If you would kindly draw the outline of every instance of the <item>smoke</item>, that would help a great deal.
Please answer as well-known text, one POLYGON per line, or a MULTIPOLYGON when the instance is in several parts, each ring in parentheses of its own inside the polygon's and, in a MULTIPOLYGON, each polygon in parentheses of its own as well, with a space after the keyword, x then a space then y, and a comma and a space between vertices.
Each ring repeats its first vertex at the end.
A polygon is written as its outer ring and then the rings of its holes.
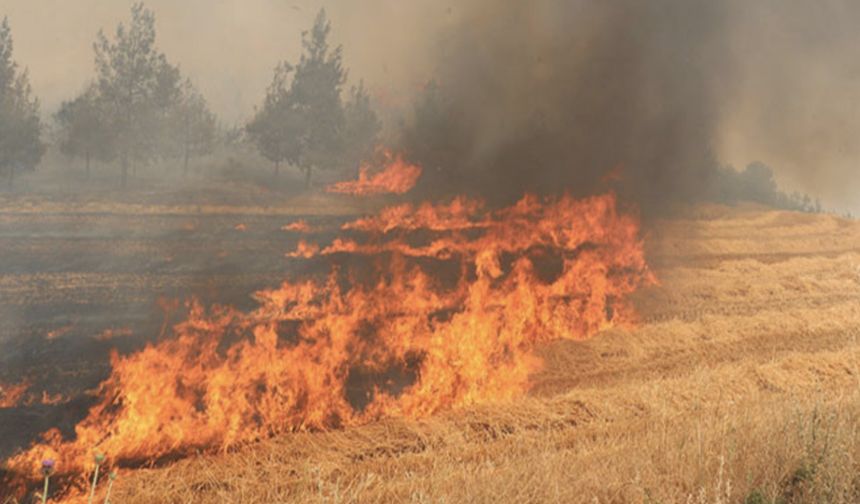
POLYGON ((731 82, 731 100, 726 105, 718 141, 718 149, 723 159, 737 165, 758 159, 774 167, 782 186, 821 196, 828 207, 860 212, 860 175, 857 164, 860 153, 860 144, 856 140, 860 126, 860 32, 856 28, 860 18, 860 3, 850 0, 824 0, 816 2, 767 1, 734 3, 732 30, 725 40, 737 64, 734 72, 723 79, 731 82))
POLYGON ((826 0, 822 2, 658 0, 646 2, 624 0, 611 2, 538 0, 530 3, 469 2, 458 22, 447 28, 434 62, 443 118, 430 127, 417 119, 407 137, 407 144, 421 145, 420 136, 431 138, 424 155, 438 171, 433 187, 464 185, 491 195, 515 196, 524 190, 592 192, 607 172, 620 165, 623 192, 647 209, 658 209, 672 202, 733 199, 725 187, 737 187, 747 180, 719 166, 732 163, 738 170, 757 160, 773 168, 780 188, 822 197, 826 208, 860 211, 860 177, 856 171, 860 145, 855 141, 860 125, 860 33, 854 27, 860 19, 860 4, 847 0, 826 0), (458 162, 469 176, 458 178, 458 162))
POLYGON ((720 80, 712 78, 727 71, 729 63, 719 41, 725 30, 726 14, 724 6, 715 2, 677 0, 597 2, 540 0, 536 2, 500 4, 496 2, 474 2, 439 50, 436 72, 444 119, 428 129, 419 111, 406 143, 437 142, 440 148, 455 146, 456 154, 444 157, 447 164, 461 162, 461 166, 430 166, 444 173, 434 182, 445 185, 445 169, 453 184, 468 184, 491 196, 515 197, 525 191, 553 192, 562 189, 578 193, 593 192, 613 169, 621 175, 621 189, 647 208, 663 202, 702 198, 716 165, 711 150, 720 120, 720 80), (455 175, 465 170, 469 174, 465 181, 455 175))
MULTIPOLYGON (((399 0, 256 0, 188 1, 146 0, 157 16, 159 47, 192 78, 227 125, 243 122, 260 102, 277 61, 298 59, 300 32, 309 28, 318 9, 325 6, 332 21, 334 42, 343 44, 351 84, 363 78, 383 111, 408 109, 418 90, 431 79, 437 81, 456 117, 447 124, 451 160, 485 176, 471 186, 500 188, 503 192, 568 184, 585 193, 600 175, 621 164, 638 199, 648 202, 680 197, 691 200, 706 192, 714 161, 729 162, 740 168, 757 159, 773 167, 781 185, 820 196, 833 207, 860 210, 860 179, 855 172, 860 146, 854 139, 860 126, 860 4, 852 0, 823 0, 819 2, 663 0, 646 1, 538 0, 531 2, 399 0)), ((93 75, 91 43, 100 27, 111 33, 118 22, 127 19, 131 1, 5 0, 0 13, 10 16, 17 60, 26 67, 45 114, 52 114, 61 101, 76 95, 93 75)))

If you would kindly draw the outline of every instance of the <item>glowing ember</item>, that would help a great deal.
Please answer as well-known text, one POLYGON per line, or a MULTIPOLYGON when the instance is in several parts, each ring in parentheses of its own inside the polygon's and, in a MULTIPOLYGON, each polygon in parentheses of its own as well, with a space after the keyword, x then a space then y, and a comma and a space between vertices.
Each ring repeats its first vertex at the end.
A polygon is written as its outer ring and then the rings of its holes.
POLYGON ((38 403, 44 405, 53 405, 68 401, 67 397, 59 393, 55 394, 50 394, 46 391, 42 391, 41 397, 38 403))
POLYGON ((4 384, 0 383, 0 408, 9 408, 17 406, 21 403, 24 396, 30 387, 31 383, 26 380, 16 384, 4 384))
POLYGON ((389 151, 384 151, 386 162, 382 170, 370 176, 370 168, 366 163, 359 168, 359 178, 355 181, 343 181, 330 185, 326 188, 326 192, 364 196, 390 193, 395 194, 404 194, 414 187, 423 170, 418 166, 409 164, 403 160, 402 155, 393 156, 389 151))
POLYGON ((42 391, 39 396, 35 392, 31 391, 32 384, 29 380, 25 380, 19 383, 7 385, 5 384, 0 384, 0 408, 10 408, 24 406, 31 406, 35 404, 51 405, 64 402, 68 399, 61 394, 50 394, 46 391, 42 391))
POLYGON ((278 288, 256 292, 259 308, 247 314, 221 305, 207 310, 192 300, 189 318, 174 328, 175 335, 127 356, 111 355, 112 374, 99 388, 100 401, 77 427, 75 441, 63 441, 55 430, 46 434, 44 442, 6 461, 8 469, 37 479, 40 460, 57 459, 64 471, 79 472, 89 466, 93 449, 109 454, 112 461, 143 461, 205 449, 221 449, 284 431, 335 428, 374 420, 383 416, 420 417, 448 408, 515 398, 528 391, 530 375, 542 366, 534 351, 538 343, 559 339, 582 339, 610 326, 630 322, 633 314, 624 300, 631 292, 653 280, 645 261, 636 218, 616 212, 615 196, 609 194, 578 201, 568 197, 544 200, 529 195, 512 207, 489 211, 477 202, 460 198, 447 205, 398 206, 343 226, 353 233, 363 233, 363 241, 339 239, 323 247, 305 243, 297 250, 296 257, 347 253, 366 254, 373 280, 359 279, 357 272, 335 268, 325 280, 286 281, 278 288))
MULTIPOLYGON (((99 334, 95 336, 95 339, 103 342, 112 340, 116 338, 123 337, 129 337, 134 333, 128 328, 111 328, 103 331, 99 334)), ((159 300, 159 305, 161 305, 161 300, 159 300)))
POLYGON ((304 220, 299 220, 283 226, 282 225, 281 230, 289 232, 307 233, 311 232, 311 228, 309 224, 304 220))
POLYGON ((48 340, 53 340, 61 337, 65 335, 71 331, 76 326, 73 324, 69 324, 54 330, 48 331, 45 337, 48 340))

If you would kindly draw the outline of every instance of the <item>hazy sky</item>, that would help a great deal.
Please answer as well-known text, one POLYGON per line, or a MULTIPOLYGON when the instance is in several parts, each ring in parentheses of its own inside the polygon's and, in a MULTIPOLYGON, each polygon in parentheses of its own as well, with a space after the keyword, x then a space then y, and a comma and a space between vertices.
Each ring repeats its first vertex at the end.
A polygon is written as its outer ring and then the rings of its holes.
MULTIPOLYGON (((717 40, 735 60, 734 71, 712 77, 723 88, 719 134, 713 145, 720 158, 739 167, 757 159, 774 167, 783 186, 821 196, 829 206, 860 213, 860 35, 860 2, 853 0, 790 1, 784 0, 723 0, 732 7, 731 23, 723 38, 717 40)), ((276 62, 298 59, 301 31, 309 28, 318 9, 325 5, 332 20, 334 40, 344 44, 344 56, 352 82, 363 77, 377 98, 395 105, 408 105, 408 95, 433 76, 431 63, 447 26, 457 26, 471 1, 395 0, 149 0, 145 3, 156 12, 159 47, 196 83, 225 122, 236 123, 246 119, 261 100, 276 62)), ((111 35, 118 22, 128 19, 131 0, 0 0, 0 16, 7 15, 13 32, 16 61, 29 68, 31 81, 47 115, 63 100, 75 96, 93 74, 92 43, 100 27, 111 35)))
POLYGON ((743 3, 743 8, 736 9, 734 31, 726 38, 739 67, 731 76, 713 76, 723 80, 730 91, 724 106, 719 153, 736 164, 758 158, 777 169, 783 184, 821 197, 832 206, 860 213, 860 70, 860 2, 853 0, 827 0, 809 1, 763 0, 743 3))
MULTIPOLYGON (((247 118, 262 98, 276 64, 284 58, 295 62, 300 52, 301 31, 309 29, 320 7, 326 8, 333 25, 333 41, 344 44, 344 57, 353 82, 363 77, 377 93, 393 99, 392 94, 423 80, 425 69, 402 63, 411 57, 424 58, 434 43, 433 34, 450 13, 445 2, 422 0, 372 0, 350 1, 288 0, 148 0, 145 4, 155 12, 159 48, 197 84, 217 112, 228 122, 247 118)), ((77 93, 93 75, 93 42, 100 28, 111 36, 119 22, 128 20, 132 0, 0 0, 0 16, 7 15, 13 32, 16 61, 29 68, 32 85, 47 111, 77 93)))

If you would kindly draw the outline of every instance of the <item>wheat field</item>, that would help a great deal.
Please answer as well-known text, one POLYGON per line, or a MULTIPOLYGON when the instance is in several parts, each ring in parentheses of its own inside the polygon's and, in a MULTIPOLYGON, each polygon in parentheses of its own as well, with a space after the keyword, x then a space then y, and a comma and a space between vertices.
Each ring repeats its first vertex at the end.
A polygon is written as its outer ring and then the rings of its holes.
POLYGON ((392 419, 341 431, 287 434, 226 453, 193 457, 160 467, 121 471, 110 496, 113 503, 233 502, 239 503, 308 502, 478 502, 723 503, 860 502, 860 223, 826 215, 809 215, 747 207, 731 208, 712 206, 685 212, 686 217, 653 222, 644 230, 649 257, 660 283, 637 294, 635 301, 641 321, 635 327, 610 329, 585 342, 558 341, 542 349, 545 368, 534 377, 530 394, 514 402, 461 409, 419 421, 392 419))

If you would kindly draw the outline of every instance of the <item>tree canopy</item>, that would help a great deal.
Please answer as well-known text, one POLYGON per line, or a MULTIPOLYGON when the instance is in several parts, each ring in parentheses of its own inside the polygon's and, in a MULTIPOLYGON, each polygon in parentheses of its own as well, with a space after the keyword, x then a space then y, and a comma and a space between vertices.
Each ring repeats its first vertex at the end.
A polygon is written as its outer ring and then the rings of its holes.
POLYGON ((20 71, 13 57, 13 42, 8 21, 5 17, 0 24, 0 171, 5 172, 10 187, 17 172, 33 170, 45 152, 45 147, 41 139, 41 124, 39 116, 39 104, 37 99, 32 97, 27 71, 20 71))
POLYGON ((327 42, 332 28, 323 9, 317 16, 312 29, 302 35, 303 53, 295 67, 286 61, 278 65, 262 106, 247 126, 247 132, 261 154, 274 163, 276 175, 280 162, 287 162, 299 168, 305 176, 306 185, 310 184, 312 170, 317 169, 333 169, 356 164, 370 152, 381 127, 362 83, 351 90, 349 101, 345 105, 341 96, 347 73, 342 65, 342 47, 331 48, 327 42))
POLYGON ((262 156, 273 162, 276 176, 281 163, 298 159, 300 151, 301 122, 298 111, 293 105, 293 98, 288 87, 289 74, 293 71, 293 67, 285 62, 278 65, 275 69, 273 79, 267 90, 263 106, 257 112, 246 128, 249 137, 254 142, 262 156))
POLYGON ((203 96, 188 79, 184 80, 178 67, 170 63, 165 55, 156 48, 155 15, 140 2, 131 8, 131 18, 129 24, 119 23, 112 38, 100 31, 94 44, 96 74, 93 84, 77 97, 62 104, 55 118, 59 130, 60 150, 69 156, 85 158, 88 174, 91 159, 107 162, 116 159, 120 161, 122 185, 126 185, 130 166, 134 174, 138 165, 145 165, 155 160, 172 158, 182 160, 183 172, 187 172, 189 159, 211 152, 217 139, 218 123, 203 96))
POLYGON ((97 86, 89 85, 86 90, 73 100, 63 102, 54 117, 58 127, 59 150, 70 157, 84 158, 87 177, 89 177, 91 160, 110 161, 114 153, 114 133, 105 120, 104 106, 99 96, 97 86))
POLYGON ((182 85, 177 101, 172 110, 171 127, 173 134, 173 152, 183 159, 183 173, 187 173, 190 158, 211 153, 217 139, 217 121, 215 115, 211 112, 205 99, 188 78, 182 85))

